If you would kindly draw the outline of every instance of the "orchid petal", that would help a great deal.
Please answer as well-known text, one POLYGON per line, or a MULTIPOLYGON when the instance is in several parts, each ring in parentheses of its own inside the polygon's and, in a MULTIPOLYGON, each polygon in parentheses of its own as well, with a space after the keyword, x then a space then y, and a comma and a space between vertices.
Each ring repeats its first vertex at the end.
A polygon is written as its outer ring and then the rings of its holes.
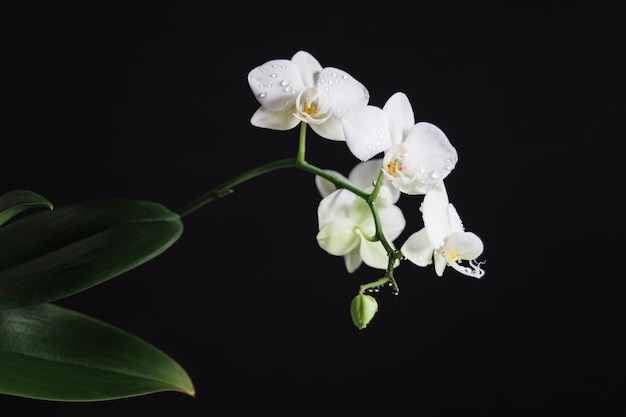
POLYGON ((446 260, 445 259, 440 250, 435 250, 433 256, 434 263, 435 269, 436 274, 440 277, 443 276, 443 273, 447 264, 446 260))
POLYGON ((359 249, 361 257, 364 263, 370 267, 377 269, 381 269, 385 270, 387 268, 389 261, 388 255, 383 245, 379 242, 371 242, 362 238, 359 249))
POLYGON ((325 67, 319 73, 316 82, 316 86, 325 90, 331 95, 332 99, 333 117, 340 119, 345 116, 348 112, 358 109, 367 105, 370 97, 368 91, 364 85, 346 72, 340 69, 332 67, 325 67))
POLYGON ((291 108, 276 112, 268 110, 261 106, 253 115, 250 120, 252 125, 263 128, 267 128, 280 131, 289 130, 297 126, 300 122, 300 120, 293 116, 293 112, 291 108))
POLYGON ((348 176, 350 182, 359 188, 366 190, 372 187, 374 182, 377 179, 382 168, 382 159, 374 159, 356 164, 350 172, 348 176))
POLYGON ((248 83, 258 102, 266 109, 272 111, 281 111, 294 106, 295 100, 297 95, 304 90, 304 86, 300 72, 297 66, 289 60, 281 59, 267 61, 267 62, 250 71, 248 75, 248 83))
POLYGON ((408 260, 417 265, 423 267, 432 263, 432 260, 434 248, 431 243, 425 228, 423 228, 416 232, 410 235, 401 247, 401 252, 408 260))
POLYGON ((442 181, 453 170, 458 159, 456 149, 452 146, 447 137, 437 126, 427 122, 419 122, 410 130, 403 144, 408 148, 410 156, 407 156, 407 165, 410 165, 409 171, 424 184, 432 184, 442 181))
POLYGON ((384 113, 388 116, 389 124, 390 139, 393 144, 396 145, 401 143, 415 124, 414 114, 410 103, 407 96, 403 93, 399 92, 394 94, 388 99, 383 108, 384 113))
POLYGON ((356 157, 362 161, 368 160, 389 148, 392 144, 389 134, 390 128, 387 115, 381 109, 374 106, 366 106, 349 113, 342 119, 344 132, 348 148, 356 157))
MULTIPOLYGON (((363 231, 369 235, 373 235, 375 232, 375 224, 372 217, 370 209, 366 201, 362 199, 355 196, 354 200, 347 210, 347 216, 353 221, 355 225, 358 225, 363 231)), ((347 192, 347 190, 343 190, 347 192)))
POLYGON ((293 56, 290 61, 298 68, 301 75, 301 79, 305 88, 312 87, 318 74, 322 69, 322 67, 318 60, 309 53, 305 51, 297 51, 293 56))
POLYGON ((477 258, 482 254, 484 247, 481 239, 475 234, 471 232, 456 232, 448 236, 443 247, 443 252, 449 259, 453 260, 457 259, 464 260, 473 260, 477 258))
POLYGON ((311 129, 320 136, 326 139, 337 141, 345 141, 345 137, 341 121, 338 119, 331 117, 324 122, 320 124, 310 124, 311 129))
POLYGON ((348 273, 352 273, 362 265, 363 261, 361 257, 359 248, 355 248, 344 256, 344 262, 346 269, 348 273))
POLYGON ((450 203, 448 207, 448 214, 449 220, 450 232, 464 232, 464 227, 462 221, 455 207, 450 203))
POLYGON ((359 245, 360 238, 354 231, 354 223, 348 218, 344 218, 342 219, 338 219, 325 225, 319 231, 316 237, 318 243, 320 247, 329 253, 336 256, 341 256, 346 254, 355 248, 359 245))
POLYGON ((348 211, 350 208, 356 197, 349 191, 344 189, 338 189, 327 196, 320 201, 317 212, 318 218, 318 224, 320 229, 329 223, 342 218, 349 218, 348 211))
POLYGON ((388 197, 384 197, 392 204, 398 202, 401 195, 401 191, 396 187, 391 184, 388 179, 385 178, 383 185, 380 190, 379 197, 382 197, 388 195, 388 197))
POLYGON ((406 225, 406 221, 402 211, 400 208, 394 205, 390 205, 380 208, 379 209, 379 216, 382 228, 385 235, 388 240, 395 240, 402 232, 406 225))
POLYGON ((441 187, 432 189, 426 193, 422 202, 421 207, 423 222, 432 246, 437 249, 443 246, 445 238, 450 232, 448 212, 449 202, 445 188, 441 187))

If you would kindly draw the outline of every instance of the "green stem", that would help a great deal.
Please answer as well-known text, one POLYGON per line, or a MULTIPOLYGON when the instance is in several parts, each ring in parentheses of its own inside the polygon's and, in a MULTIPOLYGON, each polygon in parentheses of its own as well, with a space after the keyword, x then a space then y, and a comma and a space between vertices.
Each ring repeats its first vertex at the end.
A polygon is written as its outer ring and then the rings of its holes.
POLYGON ((360 290, 359 288, 359 293, 362 294, 369 289, 379 287, 383 285, 389 281, 389 277, 388 276, 384 276, 376 281, 368 283, 368 284, 361 285, 360 290))
POLYGON ((235 186, 254 178, 272 171, 287 168, 292 168, 297 166, 297 161, 291 158, 276 161, 260 166, 245 172, 226 181, 201 196, 197 199, 177 211, 180 216, 183 217, 193 212, 212 201, 226 196, 232 193, 235 186))
POLYGON ((387 268, 386 276, 390 279, 392 287, 396 294, 399 293, 399 287, 397 283, 393 274, 394 269, 394 265, 396 261, 400 256, 401 254, 399 250, 397 250, 392 253, 389 253, 388 267, 387 268))
POLYGON ((334 184, 338 188, 344 188, 352 192, 362 198, 367 200, 369 198, 369 194, 345 181, 337 176, 310 164, 305 160, 306 140, 306 131, 308 124, 304 123, 301 123, 299 142, 299 146, 297 158, 297 167, 308 172, 326 179, 334 184))
POLYGON ((297 158, 297 162, 300 163, 304 163, 305 161, 306 147, 306 132, 308 124, 306 123, 301 123, 300 125, 299 144, 297 158))
POLYGON ((374 220, 376 233, 376 237, 383 245, 390 257, 393 254, 394 250, 391 245, 387 240, 382 230, 382 225, 378 211, 376 207, 375 201, 380 188, 384 180, 384 174, 382 170, 381 170, 375 184, 374 190, 368 196, 366 200, 368 205, 369 206, 374 220))
POLYGON ((278 160, 252 169, 230 179, 224 182, 177 211, 178 214, 182 217, 186 216, 197 210, 211 201, 224 197, 232 193, 235 186, 254 178, 275 170, 290 168, 298 168, 313 174, 324 178, 331 182, 338 188, 344 188, 367 200, 370 195, 342 179, 320 168, 308 163, 305 159, 306 139, 306 123, 301 123, 300 137, 298 153, 295 159, 288 159, 278 160))

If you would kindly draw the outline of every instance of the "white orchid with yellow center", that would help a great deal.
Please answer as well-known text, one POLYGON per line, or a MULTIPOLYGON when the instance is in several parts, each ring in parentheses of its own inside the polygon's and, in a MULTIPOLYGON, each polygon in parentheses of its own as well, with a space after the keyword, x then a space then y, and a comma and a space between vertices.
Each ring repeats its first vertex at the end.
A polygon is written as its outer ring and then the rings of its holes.
POLYGON ((347 144, 352 153, 361 160, 367 160, 384 151, 383 169, 388 179, 405 194, 425 194, 432 185, 441 183, 454 168, 458 159, 457 152, 441 129, 428 122, 415 123, 414 113, 406 94, 398 92, 390 97, 382 109, 369 105, 348 114, 342 121, 347 144))
POLYGON ((251 118, 251 122, 254 126, 277 130, 290 130, 302 122, 309 124, 314 131, 323 138, 341 141, 345 139, 340 119, 346 114, 367 105, 369 98, 369 92, 362 84, 345 71, 332 67, 322 67, 318 60, 306 51, 299 51, 290 59, 278 59, 270 60, 250 71, 248 75, 248 83, 257 100, 261 105, 251 118))
MULTIPOLYGON (((386 270, 389 264, 388 254, 381 242, 371 238, 376 234, 376 227, 370 208, 365 200, 346 189, 338 189, 330 182, 320 177, 316 177, 316 184, 323 198, 318 207, 318 219, 319 231, 316 238, 320 247, 332 255, 344 257, 345 265, 348 272, 352 273, 363 263, 373 268, 386 270)), ((381 224, 382 230, 386 238, 391 241, 398 237, 405 227, 406 222, 402 211, 395 204, 400 196, 399 192, 385 181, 380 188, 376 201, 376 205, 381 224)), ((382 160, 378 159, 360 163, 354 167, 347 178, 333 171, 329 171, 348 182, 368 192, 373 189, 373 183, 377 178, 382 166, 382 160)))
POLYGON ((483 242, 475 233, 465 231, 461 220, 455 208, 449 201, 445 187, 441 184, 431 188, 425 196, 420 208, 424 223, 424 227, 410 236, 401 247, 402 254, 410 261, 419 266, 427 266, 434 262, 436 274, 442 277, 446 265, 465 275, 480 279, 484 275, 484 271, 481 267, 481 263, 475 261, 483 252, 483 242), (468 266, 462 264, 462 261, 468 261, 468 266))

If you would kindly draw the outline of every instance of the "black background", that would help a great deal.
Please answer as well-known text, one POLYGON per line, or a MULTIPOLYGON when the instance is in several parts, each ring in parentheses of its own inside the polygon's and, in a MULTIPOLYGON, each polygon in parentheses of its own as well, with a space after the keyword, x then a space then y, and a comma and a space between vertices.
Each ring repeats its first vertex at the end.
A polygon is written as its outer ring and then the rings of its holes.
MULTIPOLYGON (((342 68, 369 88, 372 104, 380 106, 397 90, 407 93, 418 121, 430 121, 444 130, 459 153, 459 163, 445 183, 467 229, 479 234, 485 243, 486 276, 479 282, 448 269, 441 279, 431 270, 403 264, 396 273, 401 294, 379 293, 379 313, 365 331, 354 328, 347 309, 360 284, 378 279, 378 272, 365 267, 347 275, 341 258, 329 256, 316 245, 318 194, 310 174, 296 170, 275 172, 237 186, 235 193, 185 217, 183 237, 161 256, 124 275, 58 302, 139 335, 166 352, 187 369, 197 388, 196 398, 167 392, 101 403, 57 403, 0 395, 2 417, 34 413, 45 415, 110 415, 117 412, 162 413, 189 416, 301 415, 342 412, 352 415, 493 416, 561 415, 574 410, 596 416, 624 416, 626 408, 625 278, 622 270, 624 222, 619 202, 623 187, 624 99, 624 12, 595 2, 531 5, 431 3, 348 5, 328 3, 230 3, 220 6, 198 1, 63 2, 3 5, 4 114, 0 184, 3 192, 23 188, 38 192, 58 206, 84 200, 119 197, 157 201, 174 211, 230 177, 269 161, 295 156, 298 131, 277 132, 252 127, 248 121, 258 106, 245 80, 250 69, 273 58, 289 58, 300 48, 311 53, 324 65, 342 68)), ((356 161, 343 144, 322 139, 310 132, 306 159, 319 166, 347 173, 356 161)), ((417 208, 422 198, 401 198, 408 224, 404 237, 422 226, 417 208)))

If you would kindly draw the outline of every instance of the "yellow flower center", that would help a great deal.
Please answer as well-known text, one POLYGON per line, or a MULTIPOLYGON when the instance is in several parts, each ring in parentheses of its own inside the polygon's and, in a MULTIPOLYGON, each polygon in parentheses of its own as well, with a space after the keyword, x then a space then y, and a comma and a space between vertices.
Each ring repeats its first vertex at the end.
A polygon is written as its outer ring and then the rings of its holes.
POLYGON ((387 164, 387 171, 392 177, 396 178, 404 171, 405 167, 402 163, 402 161, 396 158, 387 164))
POLYGON ((459 256, 457 252, 451 252, 446 258, 447 262, 449 262, 453 261, 459 257, 457 256, 459 256))
POLYGON ((312 116, 314 116, 318 111, 318 104, 317 102, 313 102, 311 103, 305 103, 303 106, 302 111, 312 116))
POLYGON ((324 122, 330 118, 331 114, 330 102, 327 93, 315 87, 312 87, 300 93, 296 99, 296 113, 293 114, 298 118, 307 123, 320 124, 324 122))

